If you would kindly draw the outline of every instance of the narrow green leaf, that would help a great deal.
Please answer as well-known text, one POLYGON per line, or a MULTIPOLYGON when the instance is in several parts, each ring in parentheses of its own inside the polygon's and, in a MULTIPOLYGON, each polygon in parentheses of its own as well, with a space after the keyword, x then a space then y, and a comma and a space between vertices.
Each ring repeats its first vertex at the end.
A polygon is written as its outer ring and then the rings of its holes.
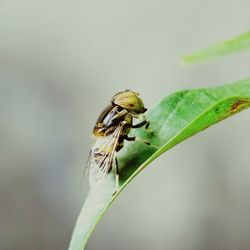
POLYGON ((250 47, 250 31, 225 41, 208 47, 199 51, 183 57, 182 62, 185 64, 192 64, 207 60, 218 57, 222 56, 245 49, 250 47))
POLYGON ((250 106, 250 79, 248 79, 237 83, 220 87, 208 89, 200 89, 181 91, 164 98, 150 110, 146 114, 146 119, 150 121, 149 131, 144 128, 132 130, 130 134, 151 142, 150 146, 143 143, 142 141, 130 142, 125 143, 125 147, 119 152, 118 157, 120 172, 120 188, 114 196, 114 179, 112 174, 108 175, 104 183, 94 191, 89 194, 87 198, 77 221, 70 245, 69 250, 80 250, 84 249, 88 239, 94 228, 112 202, 128 183, 143 169, 151 162, 160 155, 180 142, 214 124, 250 106))

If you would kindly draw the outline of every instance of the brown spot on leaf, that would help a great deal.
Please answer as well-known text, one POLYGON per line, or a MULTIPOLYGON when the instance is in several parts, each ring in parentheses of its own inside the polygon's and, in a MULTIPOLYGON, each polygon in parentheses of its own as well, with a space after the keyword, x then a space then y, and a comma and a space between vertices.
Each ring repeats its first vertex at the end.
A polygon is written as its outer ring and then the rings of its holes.
POLYGON ((225 119, 230 116, 235 114, 250 106, 250 100, 246 99, 242 99, 240 100, 236 100, 219 116, 218 117, 218 121, 221 121, 225 119))
POLYGON ((233 104, 230 109, 229 112, 233 113, 238 112, 250 105, 250 101, 248 100, 239 100, 233 104))

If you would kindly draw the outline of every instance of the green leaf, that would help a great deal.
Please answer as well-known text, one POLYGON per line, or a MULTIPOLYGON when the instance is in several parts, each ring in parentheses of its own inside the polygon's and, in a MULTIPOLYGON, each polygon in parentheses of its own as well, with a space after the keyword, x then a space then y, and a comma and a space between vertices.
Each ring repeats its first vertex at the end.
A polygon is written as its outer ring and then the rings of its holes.
POLYGON ((118 154, 118 159, 120 171, 120 188, 114 196, 114 181, 113 174, 109 174, 102 185, 90 193, 87 198, 77 221, 70 245, 69 250, 80 250, 84 249, 88 239, 94 228, 112 202, 133 178, 151 162, 160 155, 177 144, 191 136, 224 119, 250 106, 250 79, 248 79, 237 83, 220 87, 208 89, 200 89, 181 91, 170 95, 162 100, 146 113, 146 119, 150 121, 149 131, 144 128, 131 130, 131 134, 150 142, 150 146, 145 144, 139 140, 135 142, 126 142, 124 147, 118 154))
POLYGON ((218 57, 222 56, 245 49, 250 47, 250 31, 220 43, 214 45, 191 54, 183 57, 182 62, 185 64, 192 64, 218 57))

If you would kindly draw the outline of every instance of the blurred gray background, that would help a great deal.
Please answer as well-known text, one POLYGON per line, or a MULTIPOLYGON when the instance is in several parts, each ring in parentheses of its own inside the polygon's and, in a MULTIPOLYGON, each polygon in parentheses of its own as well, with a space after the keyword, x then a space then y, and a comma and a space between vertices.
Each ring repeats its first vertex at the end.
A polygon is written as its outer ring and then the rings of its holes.
MULTIPOLYGON (((99 114, 115 92, 129 88, 140 92, 148 109, 161 98, 172 92, 182 89, 213 86, 249 77, 249 53, 240 53, 204 64, 184 67, 179 64, 181 56, 248 30, 250 26, 250 1, 156 0, 152 1, 132 0, 83 1, 75 0, 1 0, 0 5, 0 212, 0 250, 48 250, 67 249, 75 222, 86 194, 86 187, 80 183, 91 142, 91 130, 99 114)), ((167 249, 172 250, 241 250, 250 249, 250 197, 249 130, 250 122, 249 111, 245 111, 201 133, 171 150, 155 161, 126 188, 101 220, 88 243, 87 250, 167 249)))

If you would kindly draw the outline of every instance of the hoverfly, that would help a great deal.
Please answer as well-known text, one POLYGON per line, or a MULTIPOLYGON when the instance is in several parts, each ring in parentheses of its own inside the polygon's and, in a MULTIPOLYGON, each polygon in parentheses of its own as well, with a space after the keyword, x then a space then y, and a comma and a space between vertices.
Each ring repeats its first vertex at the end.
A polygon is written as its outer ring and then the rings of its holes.
MULTIPOLYGON (((114 164, 116 193, 119 187, 119 174, 118 161, 116 155, 117 152, 122 149, 124 140, 130 141, 134 141, 137 137, 129 137, 128 134, 131 128, 138 128, 145 125, 145 129, 149 126, 149 122, 145 120, 137 124, 133 125, 133 118, 137 118, 147 110, 144 105, 138 93, 130 90, 125 90, 114 95, 109 106, 101 113, 93 129, 94 143, 91 149, 88 162, 89 174, 89 183, 91 189, 103 180, 110 172, 114 164)), ((150 144, 146 140, 145 143, 150 144)))

